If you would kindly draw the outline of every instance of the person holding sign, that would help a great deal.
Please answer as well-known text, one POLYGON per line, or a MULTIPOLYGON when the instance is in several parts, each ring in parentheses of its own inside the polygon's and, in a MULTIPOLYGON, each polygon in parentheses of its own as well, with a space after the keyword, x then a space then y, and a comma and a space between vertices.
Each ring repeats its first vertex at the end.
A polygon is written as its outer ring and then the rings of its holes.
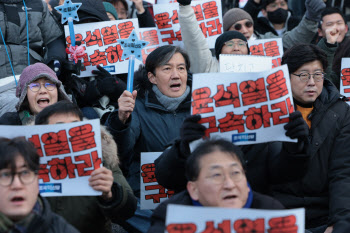
MULTIPOLYGON (((111 221, 119 223, 133 216, 136 209, 136 199, 130 187, 122 173, 118 165, 119 161, 117 154, 117 146, 112 137, 104 127, 101 127, 102 156, 105 167, 98 168, 92 172, 89 180, 89 184, 94 190, 102 192, 102 196, 79 196, 57 197, 49 197, 47 198, 54 212, 62 216, 80 231, 85 233, 106 232, 111 232, 111 221)), ((82 114, 79 108, 75 105, 66 101, 61 101, 46 108, 38 114, 35 120, 35 124, 39 125, 46 124, 58 124, 82 121, 82 114)))
POLYGON ((203 206, 231 208, 277 209, 284 209, 283 205, 278 201, 268 196, 253 192, 247 181, 245 173, 245 164, 242 151, 236 146, 230 142, 222 139, 217 140, 208 140, 201 143, 193 152, 187 160, 186 165, 186 176, 188 180, 186 190, 174 195, 170 199, 163 202, 156 208, 152 216, 152 225, 148 232, 153 233, 164 232, 165 228, 165 222, 166 212, 168 204, 176 204, 196 206, 203 206))
MULTIPOLYGON (((163 46, 156 49, 147 56, 145 67, 135 73, 134 92, 124 91, 118 101, 119 107, 118 111, 111 113, 106 123, 109 129, 116 141, 120 150, 120 156, 122 165, 128 177, 128 181, 137 197, 140 197, 140 152, 154 152, 163 151, 170 142, 179 136, 179 129, 183 121, 190 113, 190 78, 188 72, 190 65, 188 56, 183 50, 178 47, 170 46, 163 46)), ((146 231, 149 227, 144 227, 141 231, 146 231)), ((150 210, 148 215, 150 218, 150 210)))
MULTIPOLYGON (((228 35, 227 30, 218 38, 215 44, 215 52, 216 58, 213 57, 205 38, 197 22, 195 13, 191 6, 191 0, 179 0, 179 11, 178 15, 181 31, 182 39, 187 50, 190 58, 192 68, 190 70, 194 73, 203 73, 218 72, 219 68, 219 63, 218 59, 220 53, 224 54, 226 53, 217 47, 218 40, 221 36, 228 35)), ((317 22, 312 20, 303 19, 303 21, 293 30, 284 34, 282 40, 284 48, 289 48, 298 43, 310 43, 317 30, 317 22)), ((228 12, 227 20, 224 15, 224 29, 231 31, 231 30, 244 33, 245 41, 251 38, 251 34, 241 30, 239 29, 245 26, 241 24, 248 22, 246 19, 251 19, 248 13, 247 13, 242 10, 237 10, 238 14, 234 14, 234 18, 232 19, 228 16, 232 13, 228 12), (237 29, 231 28, 236 24, 240 24, 237 29)), ((315 14, 320 14, 317 3, 324 8, 325 6, 322 0, 316 0, 320 2, 316 2, 313 6, 306 5, 307 9, 315 14)), ((218 46, 221 45, 221 48, 226 47, 219 43, 218 46)), ((272 37, 261 37, 258 39, 268 38, 272 37)), ((253 28, 254 24, 248 24, 253 28)), ((223 43, 233 38, 231 38, 222 42, 223 43)), ((237 54, 232 52, 231 52, 227 54, 237 54)), ((250 30, 251 33, 255 30, 250 30)))
POLYGON ((304 177, 294 182, 273 186, 273 195, 288 208, 306 207, 306 227, 312 232, 350 232, 350 185, 350 149, 349 145, 350 137, 350 106, 346 104, 336 88, 329 80, 324 78, 324 71, 327 67, 327 56, 321 49, 314 45, 305 45, 301 44, 290 49, 283 55, 282 64, 287 64, 289 70, 294 102, 297 110, 301 111, 304 119, 308 123, 309 131, 307 153, 310 157, 310 162, 304 177))
POLYGON ((79 233, 76 229, 66 222, 62 217, 57 215, 51 211, 50 206, 47 200, 39 195, 38 173, 39 167, 39 156, 32 143, 28 142, 22 137, 12 139, 0 138, 0 197, 0 232, 24 232, 47 233, 79 233))
POLYGON ((64 90, 61 81, 57 77, 54 71, 52 70, 46 65, 42 63, 36 63, 29 66, 24 69, 20 77, 16 91, 16 95, 19 99, 16 106, 17 112, 8 112, 1 116, 0 121, 0 125, 25 125, 33 121, 35 116, 46 107, 55 103, 60 100, 66 100, 70 101, 70 99, 64 90))

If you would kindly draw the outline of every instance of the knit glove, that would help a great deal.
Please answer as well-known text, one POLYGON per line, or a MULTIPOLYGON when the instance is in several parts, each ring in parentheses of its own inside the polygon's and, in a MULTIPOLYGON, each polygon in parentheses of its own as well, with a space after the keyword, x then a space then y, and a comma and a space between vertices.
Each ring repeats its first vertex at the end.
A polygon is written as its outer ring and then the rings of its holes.
POLYGON ((180 148, 179 148, 182 155, 185 156, 189 155, 190 153, 189 143, 195 140, 199 139, 205 135, 205 133, 206 127, 198 123, 199 120, 201 120, 201 116, 197 114, 198 115, 192 115, 186 118, 183 123, 180 130, 180 138, 181 136, 180 143, 180 148))
POLYGON ((177 0, 178 3, 184 6, 186 5, 190 5, 191 4, 191 0, 177 0))
POLYGON ((97 88, 101 95, 106 95, 114 101, 118 101, 118 99, 123 92, 126 88, 126 84, 121 80, 118 78, 114 77, 106 70, 102 67, 101 66, 97 66, 97 70, 93 70, 92 73, 98 76, 96 77, 97 81, 97 88))
POLYGON ((296 143, 286 143, 287 149, 288 151, 295 152, 299 152, 303 150, 305 145, 308 140, 309 130, 309 128, 305 120, 304 120, 300 111, 296 111, 292 113, 291 113, 289 117, 289 122, 283 127, 286 131, 285 135, 288 136, 293 139, 298 139, 297 145, 294 144, 296 143))
POLYGON ((326 8, 326 5, 323 0, 306 0, 305 3, 306 10, 305 15, 306 18, 313 21, 319 22, 321 19, 321 15, 322 11, 326 8))

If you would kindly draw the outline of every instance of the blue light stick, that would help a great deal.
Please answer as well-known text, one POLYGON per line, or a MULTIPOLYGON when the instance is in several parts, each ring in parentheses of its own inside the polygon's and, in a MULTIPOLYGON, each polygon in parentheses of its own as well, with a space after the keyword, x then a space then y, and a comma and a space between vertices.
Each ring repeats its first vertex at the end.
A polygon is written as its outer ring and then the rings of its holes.
POLYGON ((132 93, 133 89, 134 70, 135 59, 135 55, 130 55, 129 58, 128 72, 127 83, 127 90, 132 93))
POLYGON ((70 34, 71 44, 74 48, 75 44, 75 36, 73 23, 73 19, 70 17, 69 19, 68 17, 69 32, 70 34))

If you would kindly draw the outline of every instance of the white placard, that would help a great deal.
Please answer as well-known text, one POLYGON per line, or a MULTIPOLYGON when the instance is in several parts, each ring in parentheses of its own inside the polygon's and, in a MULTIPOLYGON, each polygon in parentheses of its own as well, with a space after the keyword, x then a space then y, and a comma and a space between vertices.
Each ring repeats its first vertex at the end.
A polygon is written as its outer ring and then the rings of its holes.
MULTIPOLYGON (((137 19, 127 19, 125 20, 105 21, 101 22, 81 24, 75 24, 74 27, 76 42, 81 42, 85 49, 86 55, 82 60, 83 65, 85 66, 86 70, 82 71, 79 77, 87 77, 92 76, 92 70, 96 70, 96 66, 99 65, 103 67, 112 74, 128 73, 128 59, 126 60, 121 59, 122 57, 123 50, 121 46, 117 41, 119 39, 127 39, 134 28, 136 32, 138 32, 139 26, 137 19)), ((66 24, 64 28, 65 30, 66 42, 69 47, 70 45, 70 38, 69 29, 66 24)), ((135 69, 136 71, 142 62, 135 58, 135 69)))
POLYGON ((305 229, 305 212, 304 208, 284 210, 271 210, 249 209, 218 208, 212 207, 182 206, 184 205, 168 205, 166 219, 166 232, 170 233, 181 232, 177 229, 186 229, 186 233, 219 232, 229 233, 238 232, 287 232, 304 233, 305 229))
POLYGON ((272 67, 274 68, 281 65, 281 61, 283 54, 283 47, 282 38, 272 38, 268 39, 250 40, 249 39, 248 43, 250 50, 251 55, 264 56, 272 57, 272 67))
POLYGON ((207 127, 206 134, 207 137, 213 137, 218 136, 223 137, 239 145, 260 143, 274 141, 284 141, 297 142, 286 136, 283 126, 289 121, 289 114, 294 111, 292 94, 288 69, 286 65, 284 65, 267 71, 246 73, 206 73, 193 75, 192 92, 192 104, 191 111, 192 115, 199 114, 202 116, 200 123, 207 127))
MULTIPOLYGON (((341 74, 340 81, 340 94, 341 94, 349 98, 350 98, 350 58, 342 58, 341 65, 341 71, 340 76, 341 74)), ((350 101, 348 101, 347 102, 350 106, 350 101)))
MULTIPOLYGON (((191 5, 195 12, 198 24, 206 38, 210 48, 214 48, 217 37, 223 33, 223 26, 221 4, 221 0, 203 0, 201 1, 192 1, 191 5)), ((154 14, 155 18, 155 22, 159 31, 160 31, 161 37, 160 43, 163 43, 160 45, 173 45, 177 46, 184 47, 182 40, 180 26, 178 18, 179 3, 170 3, 168 4, 157 4, 153 6, 154 14)))
POLYGON ((141 171, 140 173, 141 195, 140 199, 141 209, 155 209, 159 204, 161 202, 171 197, 174 193, 174 191, 166 189, 160 185, 158 183, 155 177, 155 171, 154 162, 163 152, 142 152, 141 155, 141 168, 140 166, 141 171))
POLYGON ((258 72, 262 71, 269 70, 272 68, 272 59, 271 57, 263 56, 241 55, 227 54, 220 54, 219 57, 220 68, 220 72, 233 72, 237 73, 254 72, 258 72))
POLYGON ((157 48, 161 46, 160 43, 160 33, 155 26, 151 28, 140 28, 139 31, 139 39, 142 40, 149 42, 149 44, 143 49, 142 50, 143 63, 145 64, 146 59, 149 54, 157 48))
POLYGON ((22 136, 33 143, 40 156, 39 185, 40 192, 42 196, 96 196, 102 193, 94 190, 88 185, 91 172, 102 166, 101 136, 99 119, 91 120, 65 124, 24 126, 0 126, 0 137, 12 138, 22 136))

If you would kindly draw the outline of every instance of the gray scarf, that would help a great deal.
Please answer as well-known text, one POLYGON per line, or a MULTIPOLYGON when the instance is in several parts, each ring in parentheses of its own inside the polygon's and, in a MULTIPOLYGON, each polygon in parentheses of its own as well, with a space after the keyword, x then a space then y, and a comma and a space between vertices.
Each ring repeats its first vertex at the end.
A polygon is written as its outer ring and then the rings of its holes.
POLYGON ((156 85, 153 85, 152 89, 156 96, 156 97, 161 104, 168 110, 173 112, 174 111, 176 110, 182 101, 186 99, 186 98, 190 92, 190 89, 188 85, 183 95, 175 98, 169 97, 161 93, 161 92, 156 85))

